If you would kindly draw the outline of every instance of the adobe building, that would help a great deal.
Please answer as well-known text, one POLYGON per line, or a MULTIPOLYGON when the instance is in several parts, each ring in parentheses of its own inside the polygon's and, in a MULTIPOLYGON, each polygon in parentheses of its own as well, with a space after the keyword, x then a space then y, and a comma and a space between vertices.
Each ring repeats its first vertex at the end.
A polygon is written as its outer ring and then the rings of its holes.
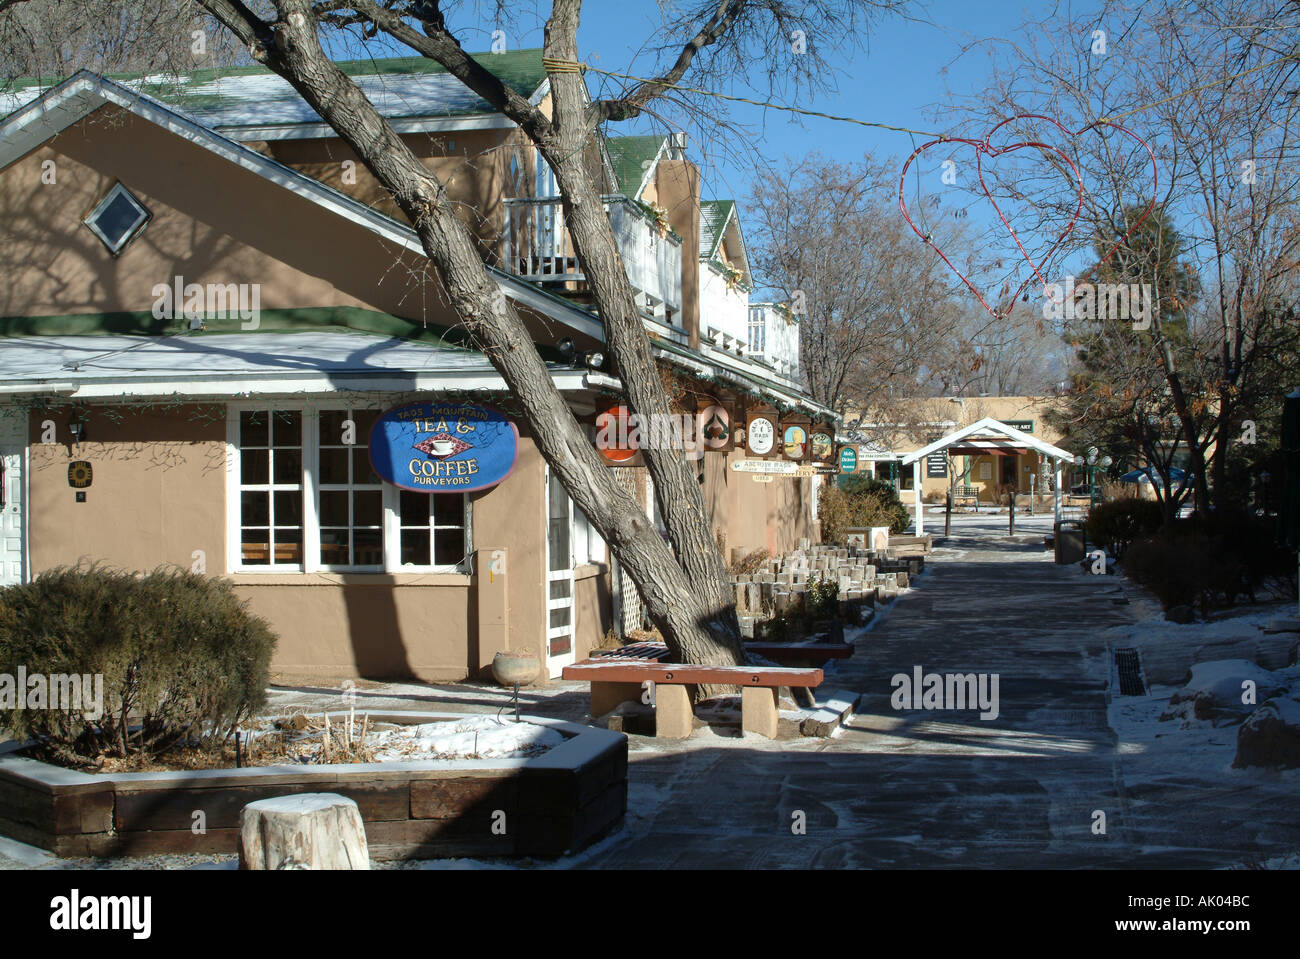
MULTIPOLYGON (((914 491, 913 468, 902 463, 907 454, 919 450, 943 436, 990 417, 1052 446, 1059 446, 1063 435, 1047 420, 1052 401, 1051 397, 998 396, 913 398, 899 402, 897 422, 856 424, 859 461, 878 477, 896 482, 901 493, 914 491)), ((1050 458, 1029 447, 978 454, 937 452, 925 458, 921 467, 922 497, 929 502, 942 502, 949 487, 960 488, 980 503, 991 505, 1002 501, 1008 488, 1024 499, 1032 493, 1040 501, 1050 501, 1055 483, 1055 468, 1050 458)), ((1082 481, 1082 473, 1070 463, 1063 470, 1064 491, 1082 481)))
MULTIPOLYGON (((139 81, 82 73, 54 86, 27 85, 0 104, 0 251, 8 282, 0 287, 0 453, 3 469, 3 586, 58 566, 94 561, 141 571, 168 564, 228 578, 280 636, 272 673, 281 681, 362 677, 452 681, 482 675, 500 649, 541 651, 550 676, 603 640, 643 625, 641 600, 600 537, 550 474, 504 381, 466 336, 414 234, 350 152, 285 83, 258 67, 182 78, 164 101, 147 94, 139 81)), ((736 211, 701 201, 699 175, 676 136, 604 141, 591 160, 608 186, 607 206, 659 362, 678 409, 693 416, 720 410, 725 421, 698 462, 705 500, 724 554, 791 549, 801 537, 816 539, 816 476, 799 446, 758 453, 796 468, 759 481, 734 466, 753 459, 744 428, 760 413, 781 431, 834 422, 834 414, 812 402, 797 377, 797 333, 784 310, 748 301, 752 288, 736 211)), ((553 179, 513 125, 431 63, 416 59, 344 65, 431 169, 450 181, 501 290, 515 305, 547 362, 553 380, 595 442, 598 414, 620 406, 622 386, 569 244, 553 179)), ((544 107, 550 92, 538 50, 484 57, 489 68, 544 107)), ((649 475, 633 456, 609 464, 651 518, 658 508, 649 475)))

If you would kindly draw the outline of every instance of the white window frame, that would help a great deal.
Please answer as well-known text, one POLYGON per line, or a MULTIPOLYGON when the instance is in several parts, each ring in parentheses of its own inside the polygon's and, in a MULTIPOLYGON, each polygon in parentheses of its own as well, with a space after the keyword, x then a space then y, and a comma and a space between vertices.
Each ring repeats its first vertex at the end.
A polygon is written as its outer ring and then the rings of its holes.
MULTIPOLYGON (((383 483, 383 567, 327 565, 320 563, 320 532, 319 513, 320 471, 319 420, 321 411, 356 409, 355 405, 343 401, 262 400, 227 403, 227 449, 226 570, 228 574, 259 574, 332 573, 384 575, 398 573, 465 574, 465 563, 453 565, 402 565, 400 559, 400 489, 389 483, 383 483), (270 412, 301 412, 302 418, 303 563, 299 564, 244 564, 242 558, 242 530, 239 434, 239 413, 263 410, 270 412)), ((473 500, 469 494, 460 494, 464 505, 466 562, 473 553, 473 500)), ((364 446, 365 438, 357 436, 358 446, 364 446)))
POLYGON ((105 246, 113 256, 119 255, 144 228, 152 218, 152 213, 139 198, 118 181, 82 221, 105 246), (118 196, 126 196, 142 214, 116 245, 108 238, 94 221, 118 196))

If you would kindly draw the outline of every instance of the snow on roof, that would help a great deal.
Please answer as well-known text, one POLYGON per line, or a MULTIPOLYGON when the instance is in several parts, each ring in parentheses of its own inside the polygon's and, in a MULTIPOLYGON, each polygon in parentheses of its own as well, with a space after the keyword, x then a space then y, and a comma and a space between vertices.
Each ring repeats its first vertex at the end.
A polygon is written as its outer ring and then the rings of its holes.
POLYGON ((315 372, 347 372, 351 373, 436 370, 491 370, 490 364, 480 353, 370 334, 332 331, 327 332, 210 334, 197 332, 168 336, 46 336, 0 338, 0 382, 46 378, 73 379, 107 376, 121 378, 169 373, 178 376, 192 375, 315 372))
MULTIPOLYGON (((322 119, 285 80, 265 68, 256 66, 197 71, 189 74, 129 74, 108 76, 130 89, 177 107, 210 128, 231 132, 241 127, 322 124, 322 119)), ((384 117, 391 119, 433 118, 497 113, 493 107, 434 62, 418 57, 338 62, 384 117)), ((520 94, 535 97, 547 81, 539 49, 527 49, 499 54, 477 54, 473 57, 520 94)), ((11 91, 0 93, 0 118, 21 107, 58 83, 54 81, 20 81, 11 91)))

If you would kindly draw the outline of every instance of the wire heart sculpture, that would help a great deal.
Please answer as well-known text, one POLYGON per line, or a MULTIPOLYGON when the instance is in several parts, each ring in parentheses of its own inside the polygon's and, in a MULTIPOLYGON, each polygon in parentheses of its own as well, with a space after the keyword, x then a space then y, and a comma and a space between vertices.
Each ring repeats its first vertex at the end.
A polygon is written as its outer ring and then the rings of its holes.
POLYGON ((1073 233, 1083 208, 1084 185, 1077 165, 1059 148, 1037 140, 1025 140, 995 148, 990 141, 999 129, 1017 120, 1040 120, 1055 126, 1067 139, 1074 139, 1087 132, 1105 126, 1119 131, 1143 147, 1151 160, 1153 181, 1151 200, 1143 212, 1097 263, 1093 269, 1103 264, 1132 236, 1154 209, 1158 192, 1158 168, 1154 152, 1147 142, 1127 128, 1103 118, 1072 132, 1053 118, 1035 114, 1018 114, 995 124, 982 139, 939 137, 920 146, 907 158, 900 175, 899 196, 900 209, 910 228, 932 248, 994 318, 1001 319, 1009 315, 1011 307, 994 309, 966 275, 954 265, 945 252, 932 242, 930 233, 922 233, 913 221, 906 204, 905 187, 907 171, 919 155, 937 144, 956 143, 968 145, 975 150, 980 188, 989 201, 1023 257, 1030 265, 1032 272, 1008 300, 1013 305, 1035 277, 1047 288, 1042 269, 1073 233), (1069 170, 1077 185, 1078 195, 1075 210, 1065 227, 1038 264, 1026 250, 1018 234, 991 193, 984 179, 984 157, 992 158, 1030 148, 1057 155, 1069 170))

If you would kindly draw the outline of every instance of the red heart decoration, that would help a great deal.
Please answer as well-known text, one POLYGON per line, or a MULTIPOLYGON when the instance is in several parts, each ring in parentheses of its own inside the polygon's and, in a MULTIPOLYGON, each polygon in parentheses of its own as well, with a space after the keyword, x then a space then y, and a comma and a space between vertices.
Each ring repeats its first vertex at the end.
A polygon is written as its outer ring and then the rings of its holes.
POLYGON ((1028 148, 1054 152, 1063 159, 1075 177, 1079 191, 1076 209, 1065 228, 1042 259, 1044 266, 1073 232, 1082 208, 1084 186, 1077 167, 1063 151, 1056 147, 1037 141, 1023 141, 1000 147, 991 147, 990 140, 1001 127, 1019 119, 1036 119, 1050 123, 1070 139, 1102 126, 1112 127, 1134 140, 1145 149, 1152 162, 1153 174, 1152 199, 1143 213, 1098 262, 1099 267, 1131 236, 1154 209, 1158 187, 1158 169, 1153 151, 1145 141, 1123 126, 1104 119, 1093 122, 1077 131, 1071 132, 1054 119, 1041 115, 1023 114, 1007 118, 991 128, 983 139, 939 137, 920 146, 907 158, 900 176, 899 199, 901 211, 910 228, 925 242, 931 245, 945 263, 962 281, 991 315, 999 319, 1004 318, 1011 310, 993 309, 965 275, 953 265, 947 255, 916 227, 907 209, 904 189, 907 170, 917 157, 932 146, 944 143, 964 143, 975 149, 980 186, 1033 272, 1018 288, 1010 300, 1013 305, 1034 277, 1047 286, 1040 264, 1036 263, 1025 249, 1018 235, 991 194, 983 177, 983 156, 995 157, 1028 148))

